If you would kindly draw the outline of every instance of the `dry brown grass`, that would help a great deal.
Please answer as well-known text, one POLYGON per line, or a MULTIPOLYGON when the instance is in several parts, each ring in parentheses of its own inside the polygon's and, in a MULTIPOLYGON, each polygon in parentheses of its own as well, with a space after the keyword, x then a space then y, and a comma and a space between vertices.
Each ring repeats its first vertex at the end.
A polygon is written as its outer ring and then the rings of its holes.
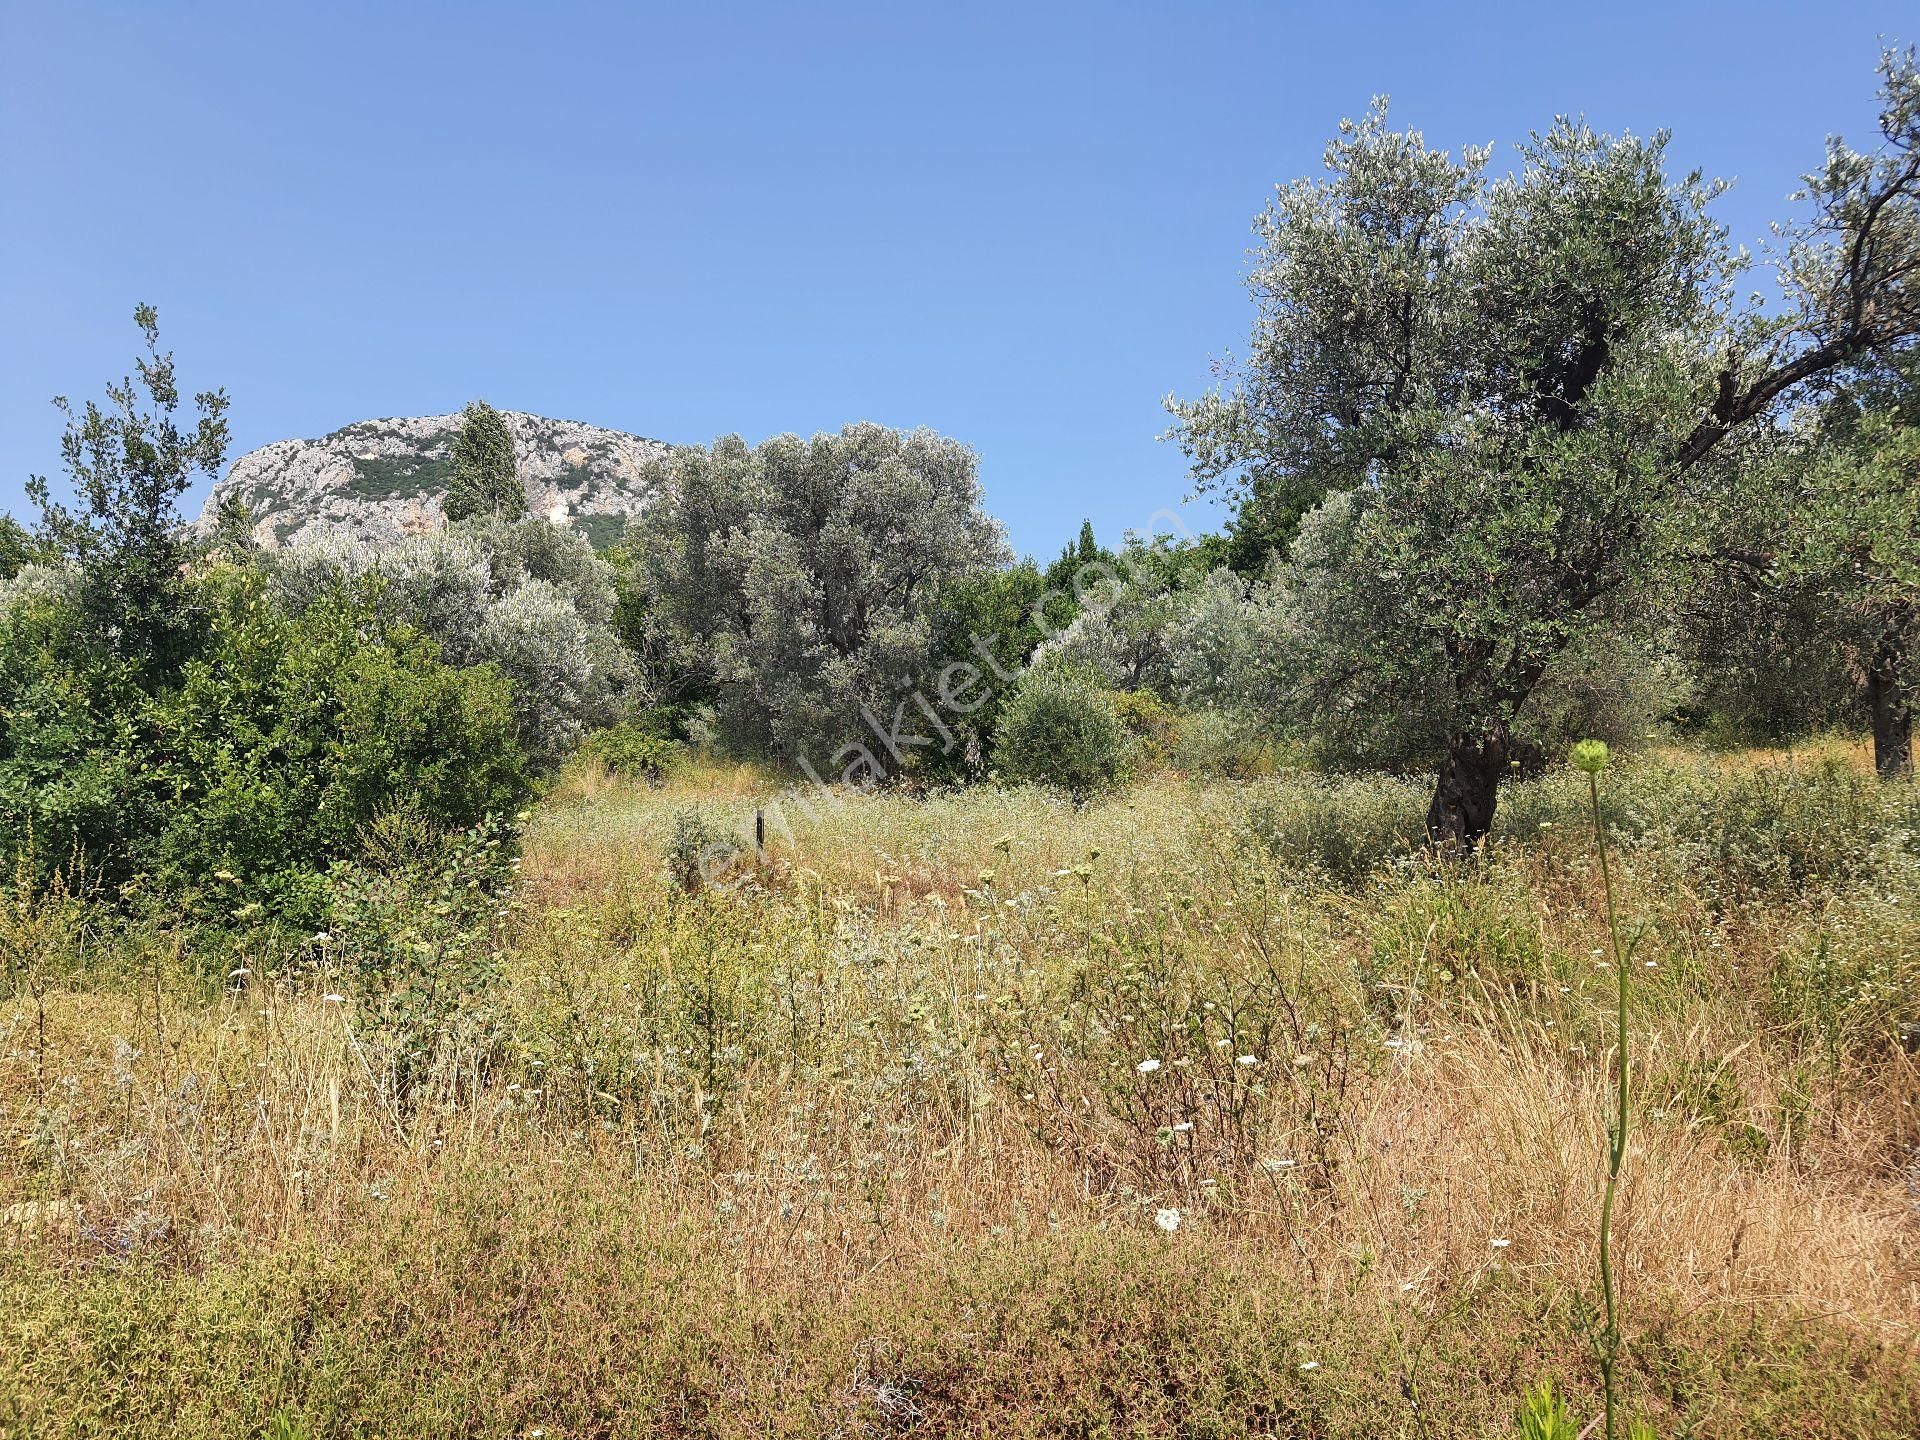
MULTIPOLYGON (((298 1254, 377 1269, 397 1253, 432 1255, 439 1290, 498 1282, 499 1234, 590 1202, 581 1230, 691 1254, 688 1304, 898 1305, 901 1326, 936 1325, 913 1306, 958 1283, 1000 1245, 1037 1246, 1057 1277, 1082 1244, 1123 1247, 1111 1285, 1144 1255, 1348 1322, 1324 1363, 1364 1364, 1373 1344, 1578 1368, 1564 1298, 1591 1289, 1610 1056, 1597 891, 1578 834, 1554 836, 1452 878, 1396 872, 1347 890, 1268 858, 1230 828, 1238 792, 1156 781, 1083 810, 1032 792, 848 800, 805 817, 789 806, 767 863, 695 902, 670 896, 658 862, 676 807, 696 803, 744 820, 771 792, 763 774, 707 770, 652 791, 581 775, 550 800, 529 833, 519 909, 500 933, 506 968, 473 1026, 444 1036, 425 1085, 398 1107, 377 1083, 363 997, 342 976, 241 977, 207 1001, 188 958, 148 951, 108 986, 71 979, 0 1011, 0 1208, 15 1278, 133 1265, 193 1277, 298 1254), (1257 1065, 1205 1071, 1204 1025, 1233 1007, 1244 1030, 1307 1003, 1324 1007, 1298 1050, 1275 1028, 1257 1065), (1126 967, 1146 966, 1194 1023, 1155 1031, 1098 988, 1126 967), (1155 1137, 1159 1100, 1179 1076, 1195 1136, 1155 1137), (1169 1068, 1141 1076, 1138 1037, 1152 1033, 1169 1068)), ((1616 1227, 1630 1317, 1821 1324, 1906 1351, 1920 1331, 1920 1213, 1911 1170, 1920 1075, 1897 1047, 1862 1043, 1830 1074, 1803 1024, 1779 1011, 1770 979, 1824 922, 1789 896, 1771 909, 1718 913, 1644 856, 1625 864, 1629 909, 1653 921, 1633 1038, 1642 1108, 1616 1227)), ((611 1304, 587 1251, 544 1258, 539 1303, 611 1304)), ((356 1304, 406 1303, 406 1267, 356 1273, 356 1304)), ((32 1282, 40 1325, 84 1331, 88 1315, 32 1282)), ((870 1352, 836 1380, 843 1400, 876 1372, 870 1352)), ((1656 1387, 1657 1336, 1645 1331, 1643 1387, 1656 1387)), ((1461 1417, 1503 1413, 1497 1394, 1460 1408, 1461 1417)), ((1394 1413, 1384 1380, 1366 1415, 1394 1413)))

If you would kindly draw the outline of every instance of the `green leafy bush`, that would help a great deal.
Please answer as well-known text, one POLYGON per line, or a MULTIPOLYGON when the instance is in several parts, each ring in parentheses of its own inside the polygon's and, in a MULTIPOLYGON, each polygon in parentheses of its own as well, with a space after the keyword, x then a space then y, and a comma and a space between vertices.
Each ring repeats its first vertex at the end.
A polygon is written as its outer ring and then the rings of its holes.
POLYGON ((148 694, 112 659, 88 658, 67 642, 78 615, 57 602, 31 601, 0 613, 0 847, 13 856, 30 853, 40 868, 64 866, 76 855, 108 887, 140 881, 201 919, 245 924, 276 917, 312 929, 325 918, 328 865, 358 853, 360 827, 402 799, 440 828, 458 829, 515 809, 528 792, 508 682, 489 666, 455 669, 441 662, 435 644, 407 627, 387 624, 340 592, 292 618, 270 602, 258 571, 219 565, 191 582, 191 602, 204 619, 201 643, 170 684, 148 694))
POLYGON ((1182 715, 1170 759, 1176 768, 1189 774, 1249 778, 1270 776, 1281 766, 1285 748, 1257 715, 1245 709, 1208 706, 1182 715))
POLYGON ((1114 703, 1121 720, 1134 744, 1136 757, 1144 764, 1156 767, 1167 764, 1179 742, 1181 726, 1180 716, 1159 696, 1148 690, 1130 690, 1115 693, 1114 703))
POLYGON ((269 561, 270 593, 276 603, 295 616, 346 591, 377 613, 387 626, 413 626, 436 642, 442 659, 461 667, 492 664, 511 682, 520 750, 542 767, 570 753, 591 726, 615 722, 630 705, 634 678, 632 659, 612 628, 616 602, 612 569, 595 557, 583 539, 543 520, 508 521, 482 516, 379 549, 330 536, 279 552, 269 561))
POLYGON ((1041 664, 1025 673, 1003 707, 995 735, 993 755, 1000 772, 1007 778, 1055 785, 1081 800, 1125 775, 1132 747, 1116 698, 1089 669, 1057 664, 1041 664))
POLYGON ((512 696, 506 681, 489 667, 454 669, 440 662, 435 644, 406 627, 373 625, 367 612, 340 597, 289 620, 267 602, 259 575, 236 569, 216 574, 206 584, 214 616, 209 647, 156 708, 177 766, 173 812, 151 846, 146 863, 170 891, 184 892, 223 874, 242 901, 310 925, 326 903, 322 876, 331 860, 356 853, 362 826, 399 801, 445 830, 464 828, 517 806, 525 791, 525 772, 515 737, 512 696))
POLYGON ((596 733, 588 742, 588 750, 612 772, 621 776, 655 782, 662 780, 683 762, 685 755, 685 746, 667 733, 664 722, 651 716, 622 722, 596 733))
POLYGON ((663 856, 670 881, 681 892, 691 894, 700 892, 712 881, 718 879, 744 848, 744 843, 738 835, 697 807, 686 807, 675 813, 671 834, 663 856))

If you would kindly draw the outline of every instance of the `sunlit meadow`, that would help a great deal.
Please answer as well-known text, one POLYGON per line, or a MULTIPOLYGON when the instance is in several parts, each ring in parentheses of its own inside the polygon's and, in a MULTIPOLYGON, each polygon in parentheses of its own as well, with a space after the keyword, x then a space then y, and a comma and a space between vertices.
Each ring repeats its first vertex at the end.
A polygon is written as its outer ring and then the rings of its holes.
MULTIPOLYGON (((17 886, 5 911, 8 992, 0 1016, 0 1434, 395 1435, 1474 1435, 1508 1433, 1517 1395, 1549 1376, 1590 1412, 1597 1389, 1588 1325, 1612 1065, 1614 981, 1582 776, 1561 774, 1515 787, 1484 857, 1443 865, 1421 851, 1422 784, 1287 774, 1235 783, 1153 778, 1080 807, 1037 788, 917 796, 791 793, 757 770, 697 766, 653 789, 582 765, 531 814, 507 899, 474 908, 456 856, 441 894, 367 891, 359 931, 208 957, 185 951, 162 924, 108 934, 64 896, 17 886), (671 860, 689 826, 741 846, 705 883, 671 860)), ((1712 761, 1675 753, 1608 771, 1603 796, 1624 923, 1639 934, 1631 1025, 1635 1121, 1614 1228, 1631 1402, 1671 1434, 1896 1435, 1920 1430, 1920 1035, 1920 801, 1838 746, 1712 761)))

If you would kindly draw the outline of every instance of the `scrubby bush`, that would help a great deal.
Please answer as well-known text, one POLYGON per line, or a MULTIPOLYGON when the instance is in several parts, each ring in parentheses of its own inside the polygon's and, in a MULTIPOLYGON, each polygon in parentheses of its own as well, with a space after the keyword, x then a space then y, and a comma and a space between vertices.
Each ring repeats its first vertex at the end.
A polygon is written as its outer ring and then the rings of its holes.
POLYGON ((1903 853, 1893 858, 1877 886, 1860 888, 1829 903, 1814 926, 1796 942, 1769 977, 1769 996, 1780 1023, 1799 1039, 1825 1072, 1824 1082, 1837 1087, 1843 1066, 1920 1050, 1920 912, 1913 903, 1920 897, 1920 858, 1903 853))
POLYGON ((580 536, 542 520, 504 521, 486 516, 393 546, 379 549, 334 536, 292 547, 271 560, 272 594, 297 615, 343 589, 393 622, 409 624, 436 640, 448 662, 463 666, 492 664, 511 681, 519 745, 537 764, 551 764, 574 748, 589 728, 616 721, 637 694, 633 660, 614 632, 614 574, 580 536))
POLYGON ((653 711, 648 716, 621 722, 597 733, 590 738, 588 749, 614 774, 657 782, 672 772, 685 758, 685 747, 670 734, 666 725, 653 711))
POLYGON ((515 737, 510 686, 492 667, 450 668, 419 632, 386 622, 343 592, 292 617, 271 603, 257 571, 220 565, 190 582, 191 600, 204 622, 199 649, 171 685, 149 696, 112 665, 74 665, 65 638, 80 617, 54 601, 15 604, 0 615, 0 689, 7 719, 0 733, 0 834, 10 855, 32 852, 40 866, 66 864, 76 853, 108 887, 144 878, 206 918, 245 922, 277 916, 310 927, 324 918, 327 865, 355 853, 360 826, 402 797, 438 826, 458 828, 515 808, 526 793, 526 771, 515 737))
POLYGON ((681 893, 696 894, 719 877, 744 848, 744 843, 737 834, 699 807, 685 807, 675 813, 671 833, 665 848, 663 858, 669 880, 681 893))
POLYGON ((1132 690, 1118 692, 1113 697, 1115 708, 1132 741, 1134 757, 1143 765, 1155 768, 1166 764, 1179 743, 1182 724, 1180 716, 1163 700, 1151 691, 1132 690))
POLYGON ((1770 766, 1727 774, 1654 772, 1661 780, 1624 796, 1628 827, 1642 845, 1686 866, 1724 897, 1732 899, 1763 893, 1781 897, 1824 892, 1870 875, 1878 869, 1882 847, 1901 838, 1887 834, 1903 797, 1885 797, 1871 781, 1837 761, 1797 770, 1770 766))
POLYGON ((1240 821, 1251 840, 1282 862, 1318 872, 1344 884, 1361 879, 1390 857, 1407 855, 1424 843, 1424 797, 1420 786, 1408 780, 1385 777, 1294 776, 1267 781, 1249 790, 1242 804, 1240 821))
POLYGON ((1208 707, 1182 714, 1171 760, 1175 767, 1187 774, 1247 778, 1271 775, 1281 766, 1285 753, 1283 744, 1252 710, 1208 707))
POLYGON ((0 613, 16 603, 34 600, 71 601, 77 592, 78 571, 70 566, 28 563, 0 581, 0 613))
POLYGON ((511 835, 497 819, 450 833, 418 806, 404 800, 371 818, 359 833, 359 857, 335 864, 328 877, 328 926, 319 948, 330 981, 352 992, 351 1023, 383 1098, 396 1114, 411 1110, 437 1067, 458 1056, 470 1067, 491 1055, 499 1039, 489 999, 500 970, 492 933, 513 871, 511 835))
POLYGON ((1133 749, 1117 702, 1092 670, 1064 664, 1042 663, 1024 674, 1002 709, 993 749, 996 765, 1005 778, 1055 785, 1081 800, 1124 775, 1133 749))

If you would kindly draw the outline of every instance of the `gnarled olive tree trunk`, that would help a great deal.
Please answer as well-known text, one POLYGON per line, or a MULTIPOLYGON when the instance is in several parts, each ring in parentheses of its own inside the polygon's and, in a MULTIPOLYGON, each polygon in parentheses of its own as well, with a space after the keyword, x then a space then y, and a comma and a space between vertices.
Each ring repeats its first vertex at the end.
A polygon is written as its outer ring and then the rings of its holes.
POLYGON ((1884 780, 1905 776, 1913 772, 1912 735, 1912 693, 1907 682, 1904 635, 1896 628, 1885 632, 1869 663, 1866 676, 1876 770, 1884 780))
POLYGON ((1491 827, 1497 803, 1499 782, 1508 773, 1513 756, 1513 742, 1506 723, 1498 723, 1486 730, 1473 734, 1457 733, 1451 736, 1437 777, 1435 793, 1427 816, 1428 837, 1437 845, 1470 848, 1486 836, 1491 827))

